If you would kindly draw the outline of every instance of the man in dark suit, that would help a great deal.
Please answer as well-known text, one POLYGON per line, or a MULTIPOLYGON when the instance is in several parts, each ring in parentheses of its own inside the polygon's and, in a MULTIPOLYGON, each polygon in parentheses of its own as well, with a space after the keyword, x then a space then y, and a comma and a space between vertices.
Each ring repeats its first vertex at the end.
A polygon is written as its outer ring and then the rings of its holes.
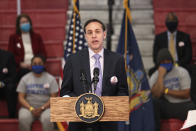
POLYGON ((14 79, 16 74, 16 65, 15 63, 13 54, 9 53, 11 52, 5 51, 0 49, 0 98, 4 98, 6 99, 8 108, 9 118, 14 118, 16 114, 16 106, 17 98, 16 87, 14 79))
POLYGON ((149 75, 150 75, 157 69, 157 65, 156 58, 159 51, 164 48, 168 48, 171 54, 173 53, 173 55, 172 55, 175 62, 179 65, 185 68, 190 72, 189 65, 192 59, 192 47, 190 38, 189 34, 177 30, 178 23, 178 19, 175 13, 171 12, 167 15, 165 23, 169 31, 163 32, 155 36, 155 38, 153 48, 153 60, 155 65, 156 66, 149 71, 149 75), (174 46, 173 52, 170 50, 172 50, 171 43, 172 37, 174 46))
MULTIPOLYGON (((64 76, 62 85, 60 93, 61 96, 78 96, 84 93, 86 93, 85 89, 81 85, 80 79, 81 73, 85 74, 87 80, 90 84, 94 76, 93 71, 95 67, 97 61, 95 57, 97 54, 99 57, 99 62, 100 67, 99 80, 101 87, 97 88, 97 90, 92 92, 100 96, 117 96, 128 95, 128 90, 126 74, 125 70, 125 66, 123 57, 119 54, 106 50, 103 46, 103 42, 106 37, 106 33, 104 24, 100 21, 96 19, 91 19, 86 22, 84 26, 85 37, 88 43, 88 49, 85 49, 74 54, 67 58, 65 67, 64 68, 64 76)), ((117 122, 97 122, 90 124, 82 123, 70 123, 68 131, 86 131, 90 126, 92 131, 117 131, 117 122)), ((91 85, 90 87, 94 88, 91 85)))

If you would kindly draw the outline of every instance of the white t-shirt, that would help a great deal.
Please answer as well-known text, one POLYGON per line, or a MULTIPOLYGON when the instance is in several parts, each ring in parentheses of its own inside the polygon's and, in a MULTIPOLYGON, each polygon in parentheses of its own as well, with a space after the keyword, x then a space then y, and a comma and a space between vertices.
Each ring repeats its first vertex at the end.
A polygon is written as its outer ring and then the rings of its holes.
MULTIPOLYGON (((166 75, 164 79, 164 86, 169 89, 172 90, 178 90, 189 89, 191 85, 191 80, 189 75, 186 69, 183 68, 178 66, 179 67, 174 66, 172 70, 168 73, 166 75)), ((164 96, 169 102, 174 103, 178 103, 183 102, 190 101, 190 99, 182 99, 174 97, 168 95, 164 95, 164 96)), ((158 78, 158 71, 154 72, 156 73, 153 73, 149 81, 149 82, 151 89, 157 80, 158 78)))
POLYGON ((17 87, 17 92, 25 93, 26 95, 26 99, 29 104, 35 108, 37 108, 41 106, 47 102, 49 100, 50 96, 51 93, 55 93, 58 92, 58 85, 56 81, 55 77, 54 77, 48 73, 47 72, 43 72, 41 76, 42 77, 37 77, 31 72, 22 77, 22 78, 19 83, 17 87))

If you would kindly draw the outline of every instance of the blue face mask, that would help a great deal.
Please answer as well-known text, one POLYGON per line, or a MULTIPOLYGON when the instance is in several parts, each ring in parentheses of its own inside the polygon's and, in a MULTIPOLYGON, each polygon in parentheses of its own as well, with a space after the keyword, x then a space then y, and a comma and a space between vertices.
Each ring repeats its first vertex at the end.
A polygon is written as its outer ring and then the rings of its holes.
POLYGON ((41 74, 44 70, 44 66, 42 65, 33 65, 32 67, 32 71, 37 74, 41 74))
POLYGON ((31 28, 31 27, 30 23, 23 23, 25 24, 21 24, 20 27, 23 32, 29 32, 31 28))
POLYGON ((164 64, 160 64, 160 66, 164 67, 167 71, 168 72, 172 70, 173 64, 174 63, 162 63, 164 64))

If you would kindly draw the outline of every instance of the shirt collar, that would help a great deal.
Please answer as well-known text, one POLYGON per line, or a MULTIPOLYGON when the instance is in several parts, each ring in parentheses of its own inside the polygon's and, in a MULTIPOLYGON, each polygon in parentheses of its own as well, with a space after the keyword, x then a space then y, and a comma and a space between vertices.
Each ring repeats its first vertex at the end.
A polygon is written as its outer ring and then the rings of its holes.
MULTIPOLYGON (((177 31, 175 31, 173 32, 174 36, 175 37, 177 33, 177 31)), ((171 34, 171 32, 167 31, 168 36, 172 35, 171 34)))
POLYGON ((94 53, 92 49, 88 48, 89 52, 90 59, 91 57, 92 59, 93 55, 98 54, 101 56, 102 59, 103 57, 104 48, 102 48, 102 50, 100 52, 96 53, 94 53))

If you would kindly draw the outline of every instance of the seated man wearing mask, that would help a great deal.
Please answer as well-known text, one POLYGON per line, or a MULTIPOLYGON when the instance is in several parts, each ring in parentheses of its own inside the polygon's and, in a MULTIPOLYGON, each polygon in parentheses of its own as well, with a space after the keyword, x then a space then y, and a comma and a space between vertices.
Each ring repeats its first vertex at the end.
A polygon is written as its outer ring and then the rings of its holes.
POLYGON ((50 104, 50 97, 56 97, 57 95, 58 89, 58 85, 56 81, 55 77, 54 77, 45 71, 44 65, 45 63, 45 59, 41 56, 37 55, 32 58, 31 63, 32 68, 32 72, 29 73, 22 77, 18 85, 17 89, 19 101, 22 107, 20 108, 19 113, 19 125, 20 131, 30 131, 31 129, 31 124, 32 124, 34 120, 39 119, 42 124, 42 127, 43 131, 49 131, 53 130, 53 123, 50 122, 50 108, 49 110, 50 104))
POLYGON ((185 68, 190 72, 190 68, 189 65, 192 59, 192 47, 190 37, 187 33, 180 31, 177 29, 179 21, 178 20, 177 16, 172 12, 170 12, 166 17, 165 24, 168 30, 157 35, 155 37, 153 48, 153 61, 155 65, 156 66, 149 70, 149 76, 157 69, 158 65, 156 59, 158 52, 163 48, 167 48, 170 52, 173 58, 174 62, 181 66, 185 68))
POLYGON ((193 103, 191 102, 190 97, 190 88, 191 80, 189 74, 185 68, 178 66, 174 66, 174 63, 171 55, 168 49, 164 48, 159 51, 157 58, 158 66, 158 70, 152 74, 152 75, 149 82, 150 84, 151 90, 153 97, 154 110, 155 114, 155 119, 157 128, 156 131, 160 131, 160 119, 164 119, 175 118, 179 119, 183 121, 185 120, 187 116, 187 112, 195 107, 193 103))

